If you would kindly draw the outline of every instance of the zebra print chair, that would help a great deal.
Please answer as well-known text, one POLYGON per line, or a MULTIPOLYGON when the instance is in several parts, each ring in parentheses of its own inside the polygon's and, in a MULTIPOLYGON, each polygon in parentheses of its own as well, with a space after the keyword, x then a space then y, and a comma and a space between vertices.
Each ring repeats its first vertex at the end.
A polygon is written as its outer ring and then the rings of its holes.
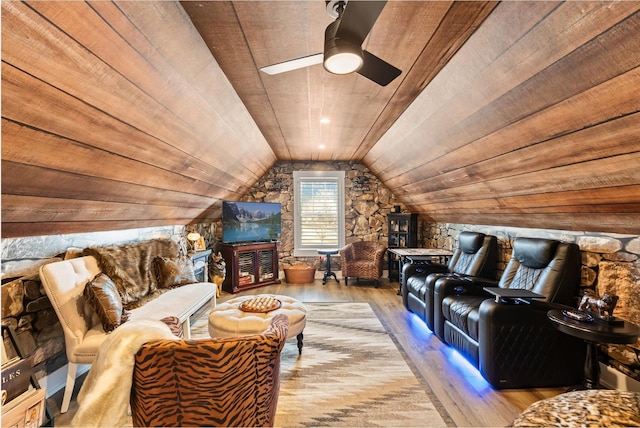
POLYGON ((133 426, 273 426, 280 385, 280 354, 286 340, 289 324, 287 316, 279 314, 273 318, 271 325, 261 334, 237 337, 194 340, 156 340, 144 344, 136 355, 130 402, 133 426))

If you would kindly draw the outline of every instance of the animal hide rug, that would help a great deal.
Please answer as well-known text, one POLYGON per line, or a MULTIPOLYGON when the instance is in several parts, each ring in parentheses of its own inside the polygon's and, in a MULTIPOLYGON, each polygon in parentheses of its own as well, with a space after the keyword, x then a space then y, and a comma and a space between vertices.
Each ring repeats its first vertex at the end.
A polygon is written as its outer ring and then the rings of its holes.
POLYGON ((72 425, 76 427, 110 427, 131 426, 131 420, 128 414, 130 395, 136 353, 144 343, 157 339, 178 339, 164 322, 153 320, 134 320, 121 325, 109 334, 99 349, 95 360, 87 377, 84 382, 78 395, 78 410, 72 421, 72 425))

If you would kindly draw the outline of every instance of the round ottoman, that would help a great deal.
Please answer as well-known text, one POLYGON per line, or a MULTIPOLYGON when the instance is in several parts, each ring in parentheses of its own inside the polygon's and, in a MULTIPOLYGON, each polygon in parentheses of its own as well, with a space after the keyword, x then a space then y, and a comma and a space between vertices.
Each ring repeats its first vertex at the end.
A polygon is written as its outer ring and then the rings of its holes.
POLYGON ((297 344, 300 354, 303 346, 303 331, 306 324, 306 309, 304 304, 289 296, 266 294, 256 295, 236 297, 217 304, 210 312, 208 329, 211 337, 230 337, 262 333, 270 324, 273 317, 278 314, 283 314, 287 316, 290 322, 287 338, 297 337, 297 344), (258 297, 272 297, 278 299, 281 303, 281 307, 269 312, 245 312, 239 308, 243 302, 258 297))

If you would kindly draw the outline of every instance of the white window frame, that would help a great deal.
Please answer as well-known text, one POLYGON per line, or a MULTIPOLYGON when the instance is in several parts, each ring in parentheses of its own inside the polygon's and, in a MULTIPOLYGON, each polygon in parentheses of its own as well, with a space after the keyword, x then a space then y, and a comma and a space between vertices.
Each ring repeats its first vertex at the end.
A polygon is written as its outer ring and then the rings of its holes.
POLYGON ((345 171, 293 171, 294 185, 294 257, 303 257, 318 256, 317 249, 337 249, 342 248, 345 244, 345 171), (334 182, 338 183, 338 245, 313 246, 301 245, 301 217, 299 204, 301 199, 300 194, 300 184, 309 181, 334 182))

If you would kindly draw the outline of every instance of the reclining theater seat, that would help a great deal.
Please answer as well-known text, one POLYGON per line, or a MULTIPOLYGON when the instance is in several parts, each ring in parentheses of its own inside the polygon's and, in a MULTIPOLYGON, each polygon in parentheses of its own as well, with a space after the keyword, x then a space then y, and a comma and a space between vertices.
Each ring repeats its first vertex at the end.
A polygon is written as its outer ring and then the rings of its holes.
POLYGON ((440 311, 439 307, 434 308, 433 293, 436 280, 442 276, 450 274, 476 276, 491 279, 495 278, 498 255, 497 237, 469 231, 459 233, 457 247, 447 266, 435 263, 418 264, 408 263, 404 265, 403 270, 401 288, 403 303, 408 310, 417 314, 424 320, 430 330, 434 330, 434 310, 440 311))
POLYGON ((485 379, 495 388, 517 388, 561 386, 579 383, 582 378, 586 346, 584 342, 564 334, 555 329, 547 317, 549 309, 575 307, 581 274, 581 256, 577 245, 550 240, 529 238, 515 238, 512 256, 498 284, 475 278, 462 278, 444 277, 437 280, 434 293, 434 304, 440 305, 441 310, 435 312, 435 333, 439 338, 455 348, 477 367, 485 379), (497 286, 503 288, 526 289, 545 296, 545 299, 533 299, 529 301, 513 299, 496 301, 495 297, 482 289, 486 286, 497 286))

